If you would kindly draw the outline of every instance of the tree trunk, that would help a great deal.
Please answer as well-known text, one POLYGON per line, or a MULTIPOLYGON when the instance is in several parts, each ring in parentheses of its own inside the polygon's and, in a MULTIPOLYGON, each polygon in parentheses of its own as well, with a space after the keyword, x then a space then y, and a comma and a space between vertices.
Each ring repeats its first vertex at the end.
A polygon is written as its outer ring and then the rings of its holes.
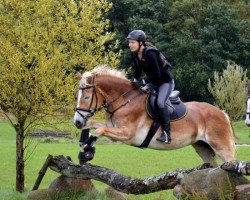
POLYGON ((68 177, 78 178, 85 179, 94 179, 103 182, 117 190, 124 193, 137 194, 145 194, 155 192, 161 190, 173 189, 177 184, 179 184, 184 175, 196 170, 204 169, 210 167, 209 164, 187 170, 176 170, 171 172, 167 172, 158 176, 147 178, 131 178, 123 175, 113 170, 102 167, 89 164, 88 163, 83 165, 77 165, 71 162, 63 156, 55 156, 52 160, 50 166, 51 169, 64 175, 68 177))
POLYGON ((24 182, 25 178, 24 171, 24 132, 23 123, 19 123, 15 126, 16 134, 16 191, 21 192, 25 191, 24 190, 24 182))

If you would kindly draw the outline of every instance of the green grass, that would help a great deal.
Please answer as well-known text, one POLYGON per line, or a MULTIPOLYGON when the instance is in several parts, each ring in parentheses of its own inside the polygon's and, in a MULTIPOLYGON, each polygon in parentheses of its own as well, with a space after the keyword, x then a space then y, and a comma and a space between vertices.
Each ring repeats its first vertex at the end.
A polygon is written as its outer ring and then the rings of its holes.
POLYGON ((247 127, 244 121, 240 121, 238 122, 234 122, 233 125, 235 133, 236 136, 239 137, 239 140, 235 142, 238 144, 250 144, 250 127, 247 127))
MULTIPOLYGON (((135 178, 149 177, 161 174, 167 171, 179 169, 188 169, 203 163, 191 146, 177 150, 167 151, 159 151, 148 149, 141 149, 121 144, 103 144, 99 143, 96 147, 96 152, 95 157, 90 163, 113 169, 125 175, 135 178)), ((26 199, 28 193, 32 188, 38 175, 38 173, 49 154, 54 155, 69 155, 75 163, 78 163, 77 155, 78 155, 79 148, 77 140, 73 143, 68 143, 67 140, 62 140, 58 143, 35 143, 36 149, 26 164, 25 171, 25 187, 27 192, 23 194, 15 193, 15 132, 7 122, 2 122, 0 125, 0 154, 1 162, 0 169, 1 173, 0 178, 0 199, 26 199)), ((150 199, 175 199, 172 194, 172 190, 167 190, 145 195, 128 195, 129 199, 143 200, 150 199)), ((240 137, 239 143, 250 144, 249 140, 250 128, 244 128, 244 122, 237 122, 234 123, 236 135, 240 137)), ((48 169, 39 188, 48 188, 49 184, 60 175, 48 169)), ((249 160, 250 146, 242 146, 237 148, 237 160, 249 160)), ((108 186, 97 181, 93 181, 98 190, 102 191, 108 186)), ((94 197, 91 199, 104 199, 94 197)), ((84 198, 75 198, 78 199, 86 199, 84 198)))

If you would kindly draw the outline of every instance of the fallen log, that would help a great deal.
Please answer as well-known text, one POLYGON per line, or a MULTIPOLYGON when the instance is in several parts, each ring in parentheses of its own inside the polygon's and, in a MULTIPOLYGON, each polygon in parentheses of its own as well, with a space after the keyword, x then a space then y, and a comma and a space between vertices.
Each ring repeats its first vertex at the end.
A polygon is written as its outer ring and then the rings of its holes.
POLYGON ((219 167, 215 168, 211 168, 209 164, 205 164, 201 166, 190 169, 184 170, 179 169, 161 174, 162 175, 146 178, 132 178, 121 174, 113 170, 107 168, 89 164, 77 165, 72 162, 63 156, 54 156, 49 167, 53 170, 67 177, 81 179, 94 179, 105 183, 119 192, 130 194, 145 194, 163 190, 173 189, 174 196, 178 198, 191 198, 193 197, 200 198, 205 196, 209 199, 213 200, 222 199, 220 198, 243 200, 248 194, 250 181, 242 175, 249 175, 249 161, 232 161, 224 163, 219 167), (239 186, 244 186, 244 189, 239 189, 239 186))
POLYGON ((194 171, 203 169, 210 168, 210 164, 205 164, 201 166, 186 170, 177 170, 165 173, 158 176, 151 177, 147 178, 134 178, 128 177, 108 168, 98 166, 87 163, 83 165, 77 165, 73 163, 63 156, 54 156, 50 164, 51 169, 68 177, 86 179, 94 179, 102 182, 112 187, 118 191, 125 193, 136 194, 145 194, 163 190, 173 189, 177 185, 179 184, 184 175, 188 174, 194 171))
POLYGON ((239 161, 235 160, 235 161, 226 162, 221 165, 221 168, 225 170, 230 171, 236 172, 244 175, 250 175, 250 162, 248 161, 239 161))

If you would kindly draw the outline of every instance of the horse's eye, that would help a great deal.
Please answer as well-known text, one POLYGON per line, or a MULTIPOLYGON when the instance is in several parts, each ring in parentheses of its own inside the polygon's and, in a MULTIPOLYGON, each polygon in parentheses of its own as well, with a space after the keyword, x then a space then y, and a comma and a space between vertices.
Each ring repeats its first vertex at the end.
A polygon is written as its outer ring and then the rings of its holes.
POLYGON ((86 100, 90 98, 91 97, 87 96, 83 98, 86 100))

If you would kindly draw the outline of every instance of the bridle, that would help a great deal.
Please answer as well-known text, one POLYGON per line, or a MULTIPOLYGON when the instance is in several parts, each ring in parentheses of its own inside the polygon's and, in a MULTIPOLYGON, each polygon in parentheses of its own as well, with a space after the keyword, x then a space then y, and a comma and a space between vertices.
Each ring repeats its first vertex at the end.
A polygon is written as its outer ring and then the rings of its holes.
POLYGON ((100 91, 96 89, 96 85, 94 84, 88 85, 84 87, 81 87, 78 89, 83 91, 90 88, 93 88, 92 96, 91 98, 91 102, 88 109, 84 109, 79 107, 78 106, 75 110, 80 116, 86 120, 93 115, 104 108, 106 112, 110 114, 111 116, 112 117, 117 110, 118 110, 129 103, 137 97, 143 93, 140 89, 137 94, 130 99, 125 102, 119 106, 115 109, 111 111, 110 111, 109 107, 115 102, 121 98, 129 94, 133 89, 131 88, 119 96, 115 98, 109 102, 107 102, 106 97, 100 91), (103 102, 101 106, 99 108, 98 105, 98 97, 97 93, 99 93, 103 98, 103 102), (81 111, 88 112, 89 114, 88 116, 84 116, 81 112, 81 111), (93 103, 94 97, 95 99, 95 105, 93 109, 91 109, 93 103))
POLYGON ((87 89, 92 88, 93 88, 93 93, 91 98, 91 102, 88 109, 84 109, 79 107, 75 108, 75 112, 77 112, 80 116, 86 120, 90 117, 94 115, 97 112, 103 108, 104 107, 97 108, 98 96, 97 97, 96 86, 94 85, 88 85, 84 87, 80 87, 79 90, 82 90, 82 92, 87 89), (96 102, 94 108, 95 109, 91 109, 93 102, 94 96, 95 98, 96 102), (88 117, 84 116, 81 112, 82 111, 87 112, 89 113, 88 117))

